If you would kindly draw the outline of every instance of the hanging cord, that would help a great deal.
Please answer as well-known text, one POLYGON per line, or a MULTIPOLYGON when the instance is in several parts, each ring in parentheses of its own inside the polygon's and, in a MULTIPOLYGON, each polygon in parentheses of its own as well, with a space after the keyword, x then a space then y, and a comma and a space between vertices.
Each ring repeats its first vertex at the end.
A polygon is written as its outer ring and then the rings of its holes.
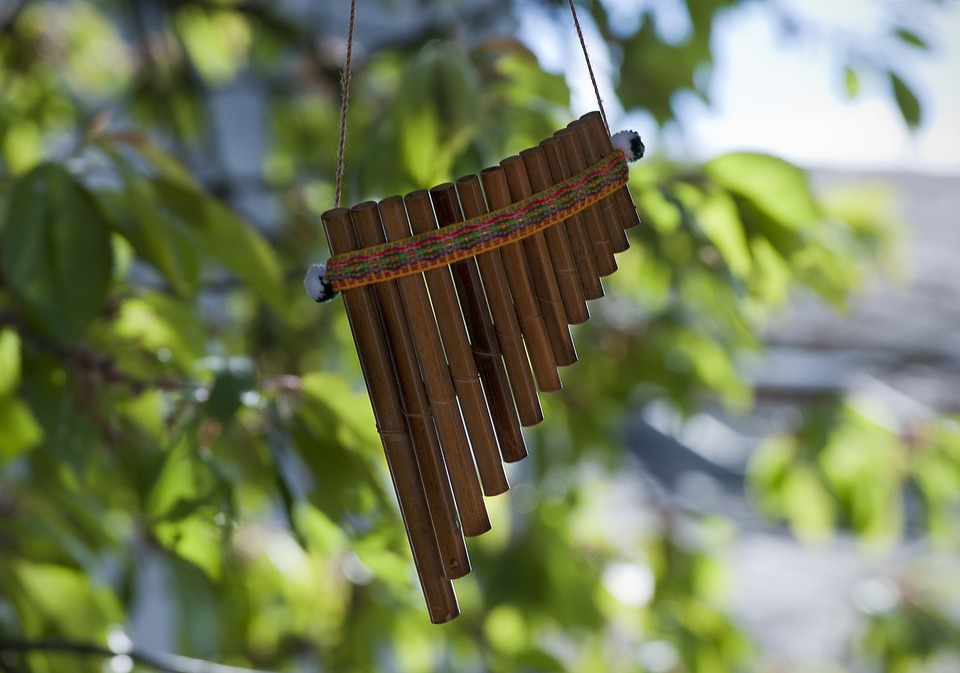
POLYGON ((597 82, 587 48, 579 19, 575 5, 574 0, 567 0, 571 10, 574 22, 585 60, 596 97, 600 113, 608 133, 610 129, 597 82))
POLYGON ((349 93, 352 65, 352 54, 356 9, 356 0, 351 0, 345 62, 342 78, 342 99, 339 124, 339 137, 337 155, 335 190, 334 199, 334 208, 340 208, 344 167, 344 159, 347 130, 347 115, 349 104, 349 93))

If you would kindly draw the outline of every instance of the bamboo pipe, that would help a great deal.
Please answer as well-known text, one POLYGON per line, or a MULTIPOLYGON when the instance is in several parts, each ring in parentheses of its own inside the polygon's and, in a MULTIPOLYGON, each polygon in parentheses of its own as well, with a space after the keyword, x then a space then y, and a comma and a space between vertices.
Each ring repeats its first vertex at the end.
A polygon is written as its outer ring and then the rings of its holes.
MULTIPOLYGON (((436 320, 474 455, 467 452, 448 465, 459 506, 484 507, 474 459, 479 451, 497 451, 489 414, 455 290, 448 268, 442 267, 426 271, 424 274, 436 316, 436 320)), ((403 197, 410 225, 414 234, 436 229, 437 225, 428 191, 420 190, 403 197)), ((466 535, 477 535, 485 530, 468 531, 464 526, 466 535)), ((496 492, 501 492, 494 481, 489 486, 496 492)), ((505 476, 502 489, 506 488, 505 476)))
MULTIPOLYGON (((602 214, 597 204, 591 204, 581 213, 591 242, 598 272, 601 277, 610 275, 618 269, 613 250, 602 214)), ((581 147, 576 131, 569 126, 555 134, 560 140, 562 149, 570 170, 574 174, 584 170, 588 167, 588 162, 581 147)))
MULTIPOLYGON (((592 246, 586 228, 582 213, 576 213, 558 225, 565 227, 579 277, 584 297, 588 300, 602 297, 604 292, 592 246)), ((561 182, 574 174, 570 169, 563 151, 562 144, 559 136, 556 135, 542 142, 540 146, 544 148, 551 177, 553 183, 561 182)))
MULTIPOLYGON (((536 387, 514 307, 506 272, 499 250, 495 249, 478 254, 477 261, 493 318, 494 327, 506 367, 520 423, 523 427, 535 425, 543 420, 542 410, 537 396, 536 387)), ((488 212, 481 187, 480 180, 475 174, 458 179, 456 186, 465 217, 473 219, 488 212)), ((501 444, 504 461, 513 462, 524 458, 527 454, 521 433, 516 444, 501 444)))
MULTIPOLYGON (((420 362, 408 324, 399 290, 395 281, 372 284, 380 316, 393 356, 396 373, 428 504, 434 524, 435 533, 444 559, 446 576, 450 579, 462 577, 470 571, 470 564, 458 519, 458 513, 443 456, 458 450, 456 426, 459 422, 459 414, 454 400, 452 415, 441 406, 434 415, 429 394, 433 381, 420 378, 425 363, 420 362)), ((352 207, 351 216, 360 247, 367 247, 384 243, 385 239, 376 202, 368 201, 352 207)), ((470 530, 483 525, 487 513, 465 510, 462 514, 464 528, 470 530)), ((462 436, 462 450, 467 451, 466 437, 462 436)))
MULTIPOLYGON (((501 257, 511 291, 521 331, 524 337, 537 385, 540 391, 547 392, 560 390, 562 385, 557 368, 557 364, 537 297, 532 283, 525 253, 521 243, 517 242, 499 248, 501 257)), ((500 166, 484 169, 481 173, 481 179, 486 196, 489 210, 494 211, 510 205, 512 201, 505 172, 500 166)))
MULTIPOLYGON (((622 252, 629 248, 629 243, 622 226, 617 202, 612 194, 598 203, 612 248, 615 253, 622 252)), ((575 131, 588 164, 593 164, 602 159, 604 155, 588 125, 588 121, 582 118, 573 122, 569 126, 575 131)))
MULTIPOLYGON (((569 331, 568 324, 548 247, 541 231, 525 238, 521 241, 528 261, 534 288, 542 309, 552 349, 558 366, 567 366, 577 361, 576 351, 569 331)), ((530 185, 522 157, 514 156, 501 161, 507 180, 512 200, 518 202, 532 195, 533 191, 530 185)))
MULTIPOLYGON (((558 223, 544 230, 544 238, 547 244, 568 324, 580 324, 590 319, 583 290, 572 252, 566 229, 563 223, 558 223)), ((535 193, 548 189, 554 184, 547 161, 546 152, 541 146, 519 152, 524 164, 531 189, 535 193)))
MULTIPOLYGON (((441 556, 418 467, 402 410, 399 391, 387 342, 380 325, 372 290, 369 286, 343 291, 343 300, 384 451, 430 618, 433 623, 443 623, 458 617, 459 609, 451 581, 445 577, 444 563, 441 556)), ((332 253, 338 254, 358 249, 348 209, 340 208, 326 212, 321 216, 332 253)))
MULTIPOLYGON (((495 445, 473 447, 485 494, 493 495, 507 490, 507 483, 501 462, 501 455, 521 458, 526 454, 516 409, 487 299, 478 269, 477 262, 472 258, 451 264, 451 270, 470 338, 471 344, 500 451, 495 445)), ((438 224, 441 227, 465 220, 455 186, 449 182, 430 189, 438 224)))
MULTIPOLYGON (((623 186, 614 193, 615 198, 620 216, 620 222, 623 229, 631 228, 640 224, 640 219, 631 194, 627 186, 623 186)), ((613 151, 612 140, 599 112, 595 111, 584 115, 581 118, 590 130, 595 142, 604 156, 613 151)))

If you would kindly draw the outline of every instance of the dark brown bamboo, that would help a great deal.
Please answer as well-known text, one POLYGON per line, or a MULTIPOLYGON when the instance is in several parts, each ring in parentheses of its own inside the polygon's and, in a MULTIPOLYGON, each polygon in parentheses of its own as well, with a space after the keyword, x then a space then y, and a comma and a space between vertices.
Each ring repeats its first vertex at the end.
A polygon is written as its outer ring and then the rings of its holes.
MULTIPOLYGON (((445 577, 444 562, 441 556, 421 479, 418 465, 403 414, 398 384, 395 377, 388 344, 380 324, 372 289, 367 286, 343 291, 343 299, 381 440, 431 621, 435 623, 447 622, 458 616, 459 609, 451 581, 445 577)), ((323 213, 322 218, 332 254, 349 252, 358 248, 348 209, 342 208, 323 213)))
MULTIPOLYGON (((590 239, 599 275, 603 277, 611 274, 617 270, 617 265, 607 229, 604 223, 602 214, 597 204, 591 204, 581 213, 590 239)), ((562 149, 570 170, 574 174, 586 169, 588 165, 575 130, 569 126, 555 134, 560 139, 562 149)))
MULTIPOLYGON (((614 196, 620 216, 621 227, 625 229, 634 227, 641 223, 634 201, 628 187, 624 186, 615 192, 614 196)), ((606 155, 613 151, 612 141, 599 112, 595 111, 585 114, 581 118, 589 129, 602 154, 606 155)))
MULTIPOLYGON (((475 453, 479 447, 491 446, 497 451, 489 414, 458 301, 448 267, 441 267, 424 272, 441 338, 467 430, 475 453)), ((482 495, 473 458, 468 452, 448 464, 459 507, 484 508, 482 495)), ((404 197, 409 223, 414 234, 437 229, 437 224, 428 192, 421 189, 404 197)), ((468 535, 477 535, 484 530, 468 531, 464 521, 464 532, 468 535)))
MULTIPOLYGON (((486 496, 507 490, 507 482, 501 461, 501 455, 515 457, 525 450, 517 413, 488 302, 476 260, 471 258, 450 265, 471 344, 500 451, 496 451, 498 445, 474 447, 475 456, 486 496)), ((464 217, 455 186, 449 182, 430 189, 438 225, 442 227, 463 221, 464 217)))
MULTIPOLYGON (((516 313, 539 390, 545 392, 561 390, 562 385, 539 302, 532 283, 525 253, 521 243, 517 242, 504 246, 499 249, 515 306, 516 313)), ((489 210, 493 211, 510 205, 512 201, 506 176, 500 166, 484 169, 480 174, 489 210)))
MULTIPOLYGON (((580 324, 589 320, 589 313, 580 279, 573 256, 566 228, 562 223, 558 223, 544 230, 544 238, 547 244, 568 324, 580 324)), ((531 189, 535 193, 548 189, 554 185, 547 160, 546 152, 541 146, 522 151, 520 155, 525 166, 531 189)))
MULTIPOLYGON (((620 214, 617 201, 612 194, 603 199, 598 203, 604 224, 607 230, 611 245, 615 253, 622 252, 629 248, 629 243, 621 223, 620 214)), ((603 159, 604 154, 587 123, 584 119, 579 119, 569 125, 576 133, 586 160, 591 165, 603 159)))
MULTIPOLYGON (((495 249, 480 254, 476 257, 492 315, 495 332, 502 352, 521 425, 531 426, 544 420, 534 380, 514 306, 506 273, 499 250, 495 249)), ((470 218, 478 217, 488 212, 479 179, 475 174, 458 179, 456 186, 465 217, 470 218)), ((514 462, 527 456, 521 432, 517 442, 501 446, 505 462, 514 462)))
MULTIPOLYGON (((402 398, 436 535, 443 556, 446 560, 445 574, 451 580, 469 573, 470 565, 458 517, 458 513, 443 457, 453 451, 468 450, 465 435, 459 449, 456 430, 459 414, 455 402, 452 408, 456 416, 449 415, 447 409, 438 409, 435 420, 426 382, 421 377, 422 364, 418 358, 396 281, 374 283, 372 287, 388 343, 391 349, 402 398)), ((360 247, 367 247, 384 243, 385 239, 376 202, 368 201, 351 208, 351 217, 360 247)), ((471 529, 488 522, 485 512, 463 511, 464 528, 471 529), (470 518, 480 516, 479 522, 470 518)))
MULTIPOLYGON (((576 213, 558 225, 565 228, 578 273, 584 297, 588 300, 600 298, 604 293, 591 243, 586 230, 586 226, 581 213, 576 213)), ((575 174, 570 170, 564 155, 560 138, 555 135, 540 144, 545 149, 552 182, 559 183, 575 174)))
MULTIPOLYGON (((567 366, 577 361, 576 352, 569 329, 568 323, 548 247, 541 231, 525 238, 521 242, 526 255, 534 288, 541 307, 551 346, 558 366, 567 366)), ((519 155, 502 160, 500 164, 506 175, 512 201, 518 202, 532 195, 533 191, 530 185, 523 160, 519 155)))

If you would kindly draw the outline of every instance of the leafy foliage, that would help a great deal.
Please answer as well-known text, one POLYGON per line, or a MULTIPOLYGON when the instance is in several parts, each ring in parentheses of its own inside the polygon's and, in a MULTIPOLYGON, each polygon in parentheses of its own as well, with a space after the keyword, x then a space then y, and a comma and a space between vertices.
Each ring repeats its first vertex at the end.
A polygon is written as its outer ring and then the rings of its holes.
MULTIPOLYGON (((13 645, 65 638, 115 649, 109 634, 136 627, 146 606, 160 601, 169 616, 164 627, 178 653, 237 665, 288 670, 666 670, 704 673, 750 669, 754 649, 726 612, 719 550, 728 534, 719 522, 691 518, 669 503, 641 501, 642 522, 610 523, 609 485, 625 462, 617 431, 628 408, 660 399, 689 414, 706 398, 718 397, 731 409, 748 410, 752 395, 737 362, 759 346, 762 322, 800 287, 841 306, 882 246, 884 234, 870 210, 826 204, 814 197, 801 170, 773 156, 737 152, 691 168, 656 157, 633 170, 630 183, 643 220, 589 323, 577 329, 581 359, 591 364, 570 369, 563 392, 545 400, 547 423, 527 433, 531 456, 512 475, 511 493, 488 502, 495 530, 469 544, 475 571, 458 585, 463 616, 444 628, 428 625, 343 311, 316 308, 300 288, 300 270, 324 248, 316 218, 332 199, 338 72, 305 30, 264 3, 183 1, 155 4, 32 1, 0 28, 0 671, 103 670, 100 658, 13 645), (209 169, 211 149, 203 96, 242 77, 255 77, 267 91, 269 144, 262 168, 276 212, 267 236, 237 213, 209 169)), ((565 80, 542 70, 531 52, 513 38, 466 43, 444 33, 368 54, 355 75, 347 201, 432 185, 477 169, 548 136, 569 113, 565 80)), ((948 418, 905 432, 885 428, 855 400, 812 411, 795 433, 771 438, 757 454, 750 479, 760 505, 811 540, 843 526, 872 543, 888 543, 903 533, 902 488, 917 488, 931 540, 943 549, 955 548, 960 436, 948 418)), ((635 31, 612 25, 603 4, 591 2, 592 17, 620 62, 617 92, 626 108, 642 107, 662 124, 673 120, 672 97, 686 89, 707 97, 716 18, 738 2, 683 2, 691 26, 685 39, 666 40, 657 29, 657 11, 642 11, 635 31)), ((951 616, 919 595, 893 610, 869 616, 863 652, 895 671, 929 658, 956 637, 951 616)), ((895 100, 910 125, 920 123, 920 106, 905 82, 890 74, 895 100)), ((924 39, 903 29, 897 39, 921 50, 924 39)), ((850 68, 846 86, 855 96, 857 73, 850 68)))

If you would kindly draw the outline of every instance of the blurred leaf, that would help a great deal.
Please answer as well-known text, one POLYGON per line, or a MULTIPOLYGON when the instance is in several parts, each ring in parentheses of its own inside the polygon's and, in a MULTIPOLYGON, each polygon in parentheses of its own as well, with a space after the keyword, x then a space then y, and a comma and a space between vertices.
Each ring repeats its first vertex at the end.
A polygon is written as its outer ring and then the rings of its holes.
POLYGON ((68 344, 76 341, 100 310, 108 288, 112 272, 112 252, 107 224, 93 197, 61 166, 48 163, 37 167, 15 184, 8 208, 6 226, 3 231, 2 261, 9 286, 28 316, 41 327, 49 338, 68 344))
POLYGON ((111 224, 132 246, 141 259, 153 265, 165 278, 176 293, 185 297, 192 297, 196 292, 199 280, 199 265, 196 238, 191 231, 177 222, 165 217, 155 189, 146 180, 133 176, 126 176, 125 191, 121 193, 100 192, 98 196, 111 216, 111 224))
POLYGON ((347 387, 347 382, 341 377, 315 373, 302 378, 303 397, 293 420, 291 431, 301 457, 309 469, 313 482, 309 495, 311 501, 332 520, 344 525, 349 517, 371 512, 374 505, 384 506, 378 481, 383 460, 379 442, 374 431, 369 401, 347 387))
POLYGON ((731 198, 724 193, 718 191, 705 193, 704 198, 697 211, 697 222, 720 252, 729 268, 736 276, 744 277, 749 273, 751 266, 751 256, 735 204, 731 198))
POLYGON ((222 9, 211 9, 195 5, 186 5, 176 12, 175 21, 179 34, 182 38, 192 61, 205 79, 213 83, 221 84, 233 78, 244 62, 251 43, 251 35, 250 26, 239 13, 222 9))
POLYGON ((15 175, 28 171, 38 164, 43 154, 43 140, 37 124, 32 120, 20 120, 9 125, 3 137, 3 152, 10 171, 15 175))
POLYGON ((100 427, 87 411, 99 401, 93 396, 79 399, 73 395, 68 377, 61 361, 56 357, 35 355, 24 361, 24 377, 22 393, 39 425, 44 431, 42 450, 33 454, 43 456, 49 463, 44 469, 59 470, 68 465, 74 475, 82 482, 96 463, 95 456, 101 455, 103 451, 100 427))
POLYGON ((101 642, 105 636, 108 625, 119 622, 122 612, 109 591, 102 587, 94 587, 90 578, 82 571, 55 565, 19 562, 8 566, 21 590, 20 600, 26 601, 27 605, 21 605, 21 612, 26 618, 24 631, 30 636, 41 637, 50 632, 87 641, 101 642))
POLYGON ((477 76, 464 50, 456 43, 438 40, 427 43, 405 66, 393 112, 397 128, 402 130, 399 135, 399 144, 404 168, 418 188, 429 188, 440 182, 451 180, 453 165, 478 130, 479 119, 476 101, 479 96, 477 76))
POLYGON ((2 327, 0 331, 0 398, 15 392, 21 382, 21 343, 19 335, 12 327, 2 327))
POLYGON ((913 91, 899 75, 892 71, 888 71, 888 76, 894 95, 895 100, 905 122, 909 128, 914 129, 920 125, 921 121, 921 107, 920 102, 913 91))
MULTIPOLYGON (((120 305, 118 315, 110 326, 117 336, 137 344, 148 351, 159 362, 170 362, 182 371, 191 372, 196 370, 197 364, 206 353, 206 336, 193 305, 179 301, 173 297, 155 292, 145 292, 139 297, 126 298, 120 305)), ((138 371, 132 363, 124 363, 127 371, 138 371)))
POLYGON ((282 312, 285 307, 282 276, 278 260, 267 242, 252 226, 244 222, 223 205, 211 197, 185 185, 158 177, 152 181, 161 203, 183 223, 190 228, 201 251, 224 264, 242 279, 251 291, 260 297, 275 310, 282 312))
POLYGON ((154 526, 153 532, 158 542, 172 553, 202 570, 213 582, 219 579, 222 571, 224 539, 223 532, 215 523, 209 513, 205 513, 183 518, 176 521, 163 521, 154 526))
POLYGON ((783 502, 784 512, 794 532, 803 540, 810 542, 823 542, 833 533, 836 517, 835 510, 830 494, 813 469, 807 466, 800 465, 793 467, 783 483, 783 502))
POLYGON ((43 437, 43 430, 34 417, 29 407, 21 400, 13 394, 0 395, 0 466, 40 443, 43 437))
POLYGON ((905 28, 899 27, 893 33, 901 40, 907 44, 925 50, 929 49, 929 47, 925 40, 924 40, 915 33, 905 28))
POLYGON ((845 90, 848 98, 852 99, 856 97, 860 90, 860 83, 859 78, 855 69, 848 66, 844 70, 844 78, 845 90))
POLYGON ((205 406, 208 413, 221 424, 226 425, 232 422, 237 411, 242 405, 241 396, 253 388, 255 381, 254 373, 250 367, 227 366, 217 372, 205 406))
POLYGON ((741 152, 723 155, 704 164, 704 171, 709 178, 747 201, 754 207, 779 225, 794 229, 800 229, 816 223, 820 218, 819 210, 803 170, 781 159, 767 154, 741 152))

